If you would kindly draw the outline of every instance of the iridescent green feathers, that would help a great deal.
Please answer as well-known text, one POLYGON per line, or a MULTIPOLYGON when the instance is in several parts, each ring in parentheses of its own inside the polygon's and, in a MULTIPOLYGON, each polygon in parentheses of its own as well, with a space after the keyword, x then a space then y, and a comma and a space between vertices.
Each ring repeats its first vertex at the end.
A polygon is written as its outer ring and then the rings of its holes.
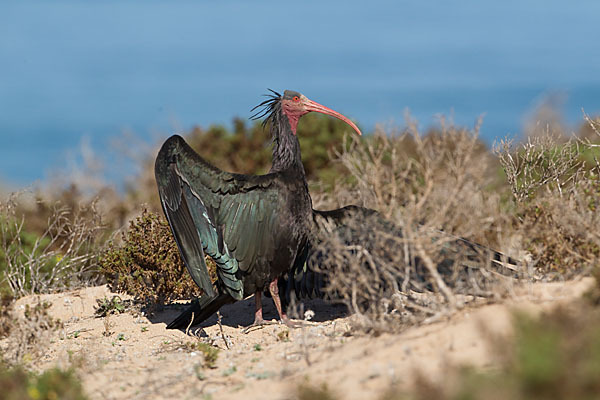
POLYGON ((245 176, 222 171, 208 163, 195 153, 180 136, 172 136, 163 144, 156 161, 156 178, 163 207, 186 265, 195 282, 207 293, 211 293, 212 286, 204 260, 204 253, 215 259, 220 284, 225 291, 238 300, 251 293, 245 294, 243 288, 242 273, 250 275, 257 266, 266 268, 275 253, 272 240, 277 219, 276 211, 281 207, 278 182, 276 176, 245 176))

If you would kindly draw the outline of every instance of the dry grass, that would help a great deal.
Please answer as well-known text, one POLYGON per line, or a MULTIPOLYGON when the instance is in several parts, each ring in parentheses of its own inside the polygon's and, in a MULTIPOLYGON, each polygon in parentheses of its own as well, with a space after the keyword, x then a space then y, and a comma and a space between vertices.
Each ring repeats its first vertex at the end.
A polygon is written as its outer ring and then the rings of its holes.
POLYGON ((4 257, 0 262, 0 282, 7 286, 16 297, 31 293, 41 293, 84 285, 97 279, 95 263, 99 239, 103 229, 102 222, 93 202, 73 209, 58 202, 48 207, 50 211, 45 226, 38 235, 25 230, 26 222, 25 217, 17 212, 19 194, 13 194, 5 201, 0 202, 0 253, 4 257))
MULTIPOLYGON (((600 234, 597 228, 600 224, 600 217, 598 211, 600 204, 600 164, 597 158, 600 154, 597 150, 597 145, 592 142, 589 137, 584 141, 577 138, 563 140, 547 131, 547 135, 529 138, 526 143, 513 147, 510 142, 504 141, 495 149, 506 172, 515 204, 514 226, 527 239, 524 244, 534 258, 538 276, 553 276, 568 277, 597 265, 600 255, 600 234)), ((590 124, 595 123, 588 118, 590 124)))
POLYGON ((471 131, 443 125, 441 130, 423 136, 413 127, 400 135, 386 135, 380 132, 369 142, 353 138, 348 151, 338 154, 338 159, 350 172, 354 181, 339 184, 332 196, 317 196, 315 203, 324 208, 346 204, 359 204, 379 211, 380 215, 350 221, 347 225, 352 235, 338 234, 339 230, 322 220, 320 230, 325 233, 318 244, 327 256, 317 268, 336 278, 329 280, 328 291, 332 297, 341 298, 358 317, 359 326, 364 329, 377 331, 402 328, 403 324, 441 317, 477 298, 501 296, 507 279, 493 270, 487 249, 472 247, 459 240, 458 236, 503 249, 506 254, 514 255, 519 252, 517 235, 510 228, 511 218, 503 212, 500 193, 489 188, 498 187, 497 162, 478 138, 478 127, 471 131))
POLYGON ((3 348, 2 359, 10 365, 19 365, 23 363, 28 364, 44 355, 46 342, 50 339, 54 331, 62 327, 62 322, 51 317, 48 313, 49 304, 39 300, 32 306, 26 305, 24 312, 22 314, 15 310, 13 304, 9 305, 0 320, 5 329, 5 336, 7 337, 6 346, 3 348))
POLYGON ((313 196, 316 208, 333 208, 348 204, 356 204, 377 210, 381 215, 348 222, 344 230, 321 220, 320 254, 325 255, 316 268, 335 279, 327 279, 329 296, 342 300, 356 314, 359 329, 377 331, 402 328, 403 324, 437 319, 451 313, 469 302, 501 297, 509 292, 517 279, 550 279, 554 276, 566 277, 587 271, 598 262, 600 251, 599 215, 600 197, 600 167, 585 160, 594 145, 592 141, 568 140, 550 130, 537 130, 535 135, 516 147, 504 140, 495 150, 497 158, 478 140, 478 126, 471 131, 441 124, 441 130, 421 135, 413 125, 400 134, 378 133, 369 141, 351 137, 347 151, 337 154, 337 159, 350 173, 352 179, 339 182, 334 192, 313 196), (458 236, 500 251, 504 254, 521 261, 516 269, 505 269, 492 262, 488 249, 466 245, 458 236))

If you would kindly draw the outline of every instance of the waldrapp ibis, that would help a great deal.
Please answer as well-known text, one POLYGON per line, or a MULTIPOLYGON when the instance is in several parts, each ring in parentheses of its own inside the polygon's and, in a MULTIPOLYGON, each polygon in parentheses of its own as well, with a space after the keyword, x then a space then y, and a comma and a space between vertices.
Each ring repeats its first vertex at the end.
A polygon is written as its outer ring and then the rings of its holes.
POLYGON ((265 118, 264 123, 270 125, 273 142, 273 157, 272 166, 268 174, 256 176, 230 173, 220 170, 203 159, 179 135, 171 136, 161 147, 155 163, 155 174, 162 206, 183 260, 195 283, 203 290, 203 294, 185 311, 167 326, 168 329, 181 328, 202 322, 224 305, 254 294, 256 305, 254 325, 263 324, 261 294, 268 287, 282 322, 290 323, 281 305, 278 289, 278 279, 304 260, 296 260, 304 255, 309 233, 313 225, 313 211, 296 131, 299 118, 309 112, 318 112, 341 119, 361 135, 359 128, 344 116, 307 98, 298 92, 286 90, 282 96, 275 92, 253 110, 258 109, 255 118, 265 118), (212 284, 204 259, 205 253, 213 258, 217 266, 216 288, 212 284))
MULTIPOLYGON (((397 278, 407 283, 405 290, 413 290, 419 292, 432 289, 429 279, 431 274, 424 265, 412 243, 404 240, 402 229, 392 222, 386 219, 374 209, 351 205, 329 211, 313 210, 314 229, 304 250, 303 256, 298 258, 292 269, 280 279, 278 284, 284 311, 290 305, 302 300, 331 297, 327 290, 331 276, 329 268, 333 262, 337 272, 357 265, 358 259, 356 255, 358 251, 365 251, 368 255, 368 265, 364 265, 365 272, 374 267, 377 271, 383 271, 382 264, 399 265, 398 260, 403 260, 401 269, 409 268, 411 278, 405 280, 406 275, 398 274, 397 278), (326 237, 326 244, 319 242, 326 237)), ((483 245, 440 231, 434 231, 432 235, 442 240, 435 268, 446 285, 464 294, 477 294, 467 288, 456 287, 469 279, 477 279, 481 281, 489 278, 488 271, 510 278, 518 278, 522 262, 483 245), (485 272, 474 278, 473 273, 478 270, 485 272)), ((372 282, 381 288, 390 283, 389 279, 385 282, 372 282)), ((403 287, 403 282, 392 282, 398 288, 403 287)))

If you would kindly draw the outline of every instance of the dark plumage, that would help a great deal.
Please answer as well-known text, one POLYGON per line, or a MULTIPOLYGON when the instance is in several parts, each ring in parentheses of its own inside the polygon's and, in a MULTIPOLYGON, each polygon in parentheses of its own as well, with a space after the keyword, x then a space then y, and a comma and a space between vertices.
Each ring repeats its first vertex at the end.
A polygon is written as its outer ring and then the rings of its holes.
MULTIPOLYGON (((334 262, 338 272, 350 266, 343 263, 356 264, 355 256, 347 257, 355 251, 329 247, 331 240, 348 248, 359 247, 372 255, 371 260, 380 271, 382 264, 397 264, 399 259, 408 260, 413 274, 407 289, 419 291, 432 288, 426 280, 429 273, 416 253, 412 245, 404 246, 402 229, 384 218, 377 211, 364 207, 352 205, 329 211, 313 210, 314 229, 311 233, 302 257, 297 258, 297 262, 288 273, 278 281, 284 311, 292 301, 327 297, 326 287, 334 276, 330 276, 327 266, 334 262), (320 241, 324 238, 329 242, 324 244, 320 241), (333 254, 337 251, 344 254, 333 254)), ((437 230, 436 235, 444 240, 436 268, 446 283, 451 286, 462 279, 472 271, 484 268, 509 277, 518 277, 518 261, 485 246, 437 230), (458 275, 455 273, 458 266, 458 275)), ((397 286, 401 287, 402 282, 397 282, 397 286)), ((365 271, 370 267, 365 264, 365 271)))
POLYGON ((166 328, 179 328, 204 321, 223 305, 255 294, 257 306, 254 323, 262 323, 261 292, 268 287, 282 320, 286 319, 279 302, 277 279, 290 270, 306 246, 308 235, 312 225, 312 204, 301 159, 299 142, 296 136, 296 128, 299 118, 310 111, 321 112, 344 120, 360 133, 354 124, 339 114, 292 91, 285 91, 283 97, 276 93, 257 107, 265 107, 254 116, 266 116, 265 120, 270 126, 274 144, 272 168, 267 175, 255 176, 229 173, 214 167, 192 150, 180 136, 172 136, 163 145, 156 159, 155 172, 161 203, 185 264, 195 282, 205 293, 166 328), (218 279, 214 287, 203 259, 206 253, 216 261, 218 279))

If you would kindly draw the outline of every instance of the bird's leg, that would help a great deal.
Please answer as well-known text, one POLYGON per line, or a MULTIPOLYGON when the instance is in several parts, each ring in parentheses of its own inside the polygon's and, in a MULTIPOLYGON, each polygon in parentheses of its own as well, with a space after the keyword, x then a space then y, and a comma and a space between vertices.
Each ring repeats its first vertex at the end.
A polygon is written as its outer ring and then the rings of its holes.
POLYGON ((281 320, 284 323, 289 327, 297 327, 298 325, 290 320, 282 309, 281 300, 279 295, 278 284, 278 279, 274 279, 269 285, 269 290, 281 320))
POLYGON ((255 301, 256 305, 255 312, 255 317, 253 325, 260 325, 264 322, 262 310, 261 291, 257 291, 255 294, 255 301))
POLYGON ((261 291, 257 291, 254 296, 256 305, 255 312, 255 319, 253 323, 249 326, 245 328, 242 332, 246 334, 255 329, 259 329, 266 325, 272 324, 274 323, 270 321, 266 321, 263 319, 262 306, 261 295, 262 295, 261 291))

